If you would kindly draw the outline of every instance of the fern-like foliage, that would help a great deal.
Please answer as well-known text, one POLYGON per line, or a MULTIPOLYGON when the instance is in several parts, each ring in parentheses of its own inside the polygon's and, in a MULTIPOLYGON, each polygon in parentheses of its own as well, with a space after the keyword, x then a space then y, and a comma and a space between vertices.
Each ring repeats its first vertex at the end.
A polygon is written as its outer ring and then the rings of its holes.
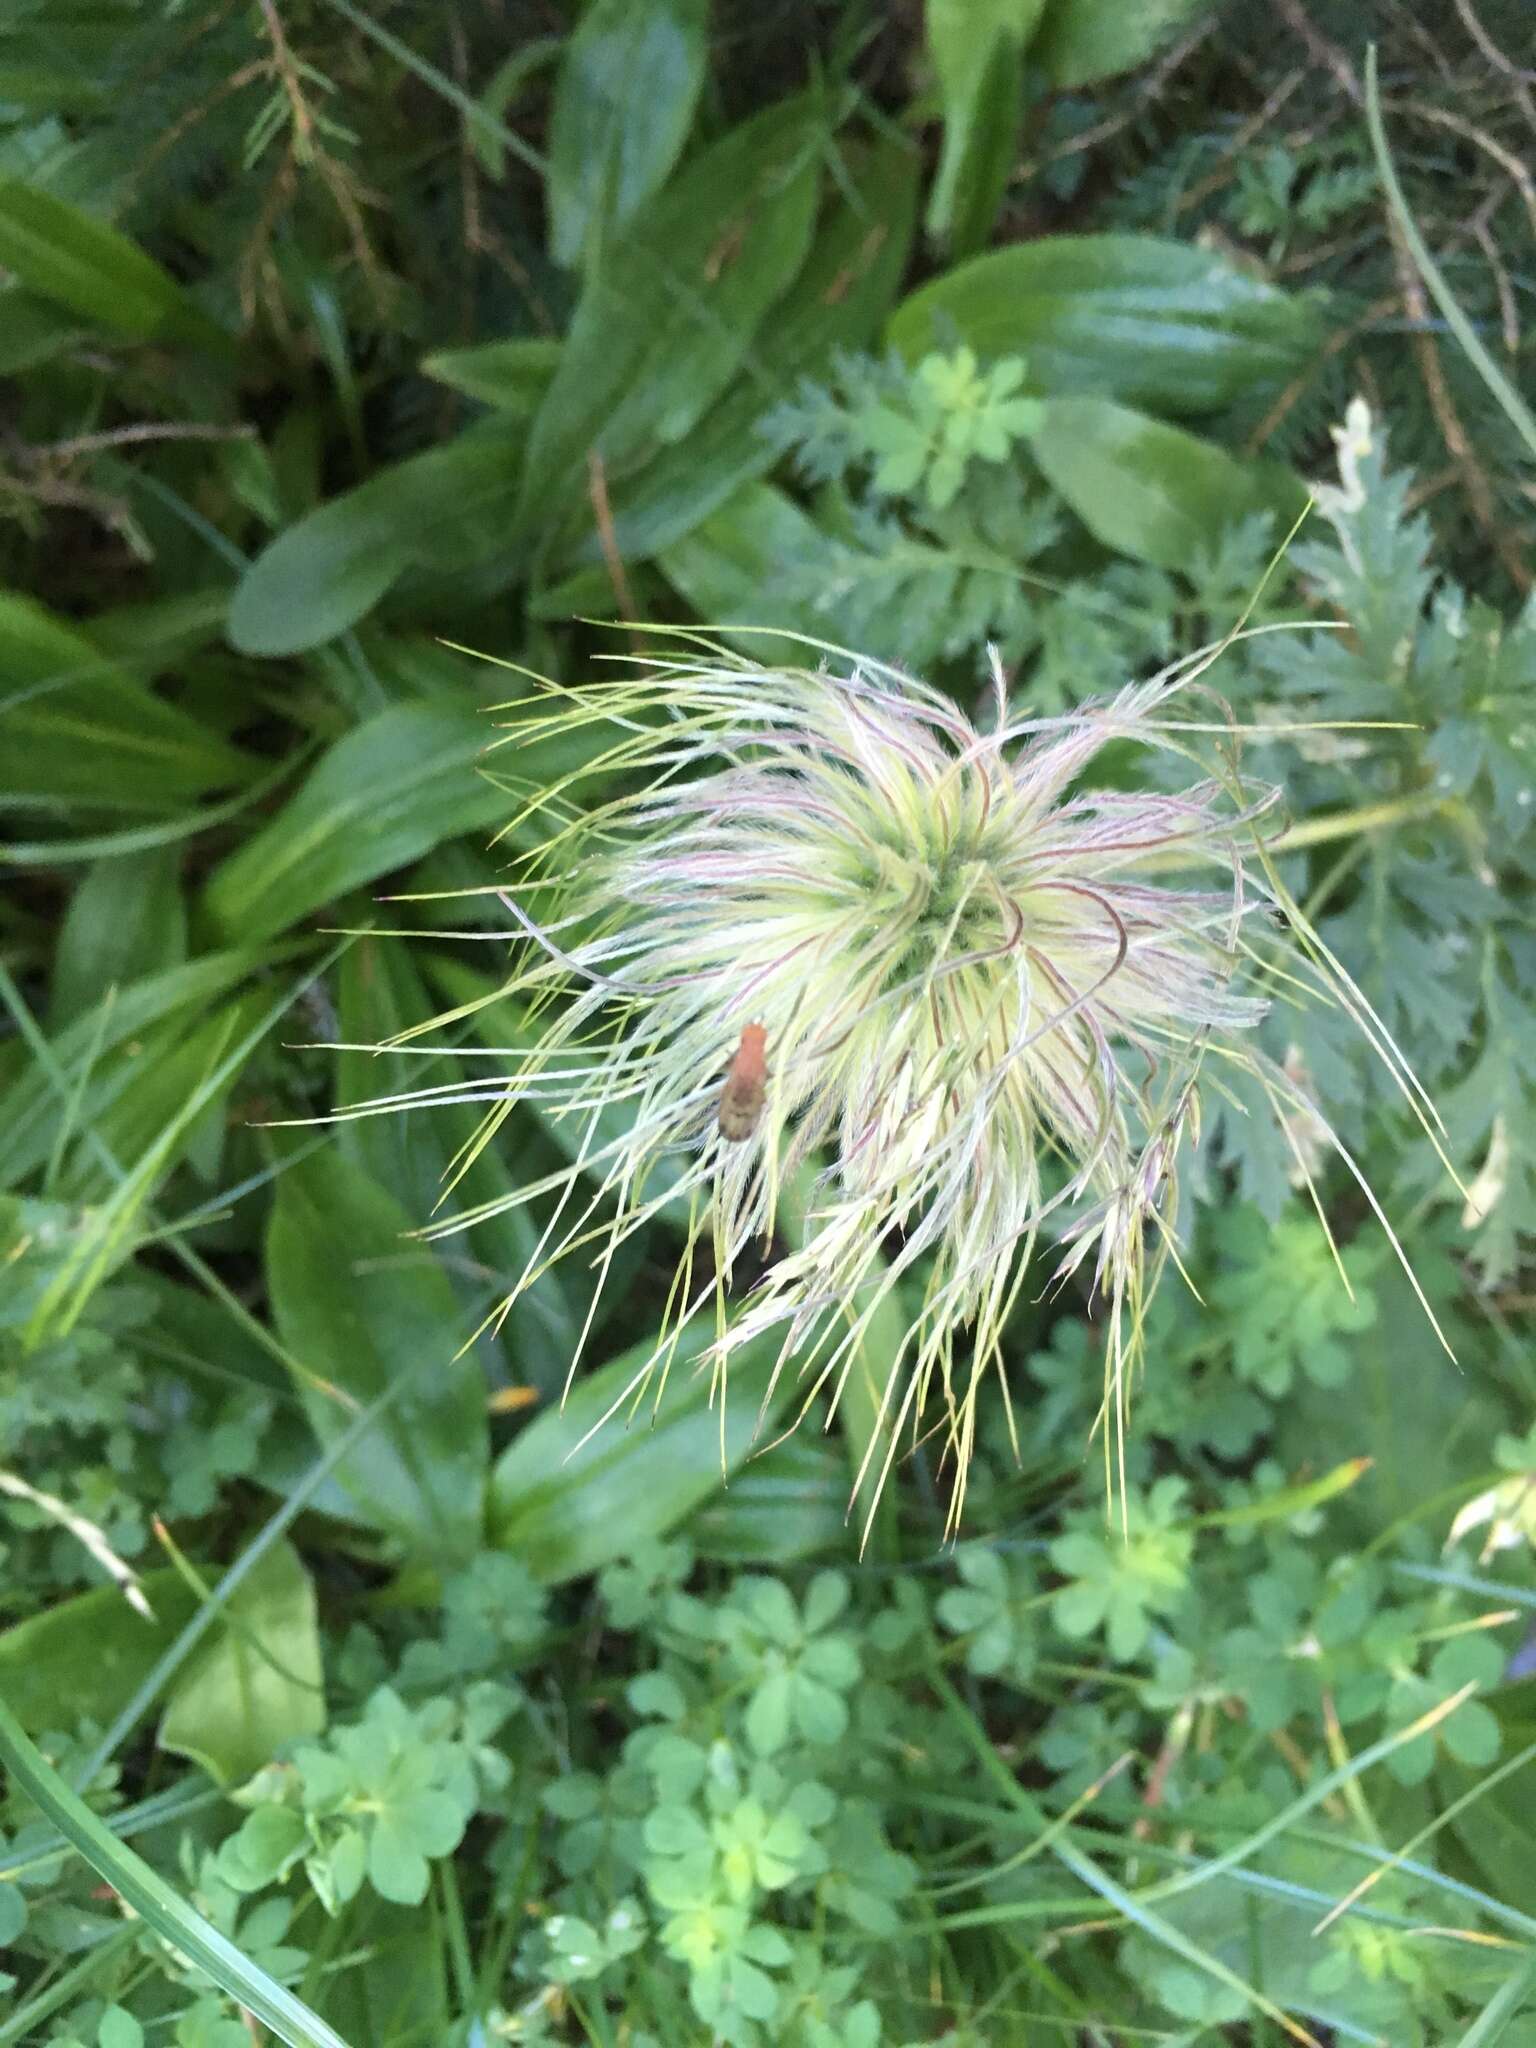
MULTIPOLYGON (((1235 651, 1226 686, 1248 717, 1262 724, 1273 706, 1316 729, 1285 739, 1284 782, 1302 812, 1376 813, 1380 826, 1316 851, 1296 879, 1314 894, 1320 932, 1351 970, 1445 1115, 1450 1152, 1469 1188, 1463 1217, 1473 1261, 1495 1285, 1515 1272, 1521 1243, 1536 1232, 1536 1041, 1536 948, 1530 920, 1536 855, 1536 603, 1507 620, 1433 569, 1429 520, 1412 509, 1412 472, 1387 469, 1384 436, 1361 401, 1340 433, 1340 483, 1316 489, 1323 527, 1294 551, 1292 566, 1309 600, 1348 630, 1259 637, 1235 651)), ((1353 1104, 1354 1135, 1385 1102, 1391 1085, 1328 1012, 1279 1006, 1270 1024, 1276 1055, 1300 1060, 1334 1103, 1353 1104)), ((1250 1157, 1254 1119, 1228 1116, 1220 1138, 1257 1193, 1276 1163, 1250 1157)), ((1428 1149, 1408 1153, 1423 1188, 1436 1185, 1439 1166, 1428 1149)))

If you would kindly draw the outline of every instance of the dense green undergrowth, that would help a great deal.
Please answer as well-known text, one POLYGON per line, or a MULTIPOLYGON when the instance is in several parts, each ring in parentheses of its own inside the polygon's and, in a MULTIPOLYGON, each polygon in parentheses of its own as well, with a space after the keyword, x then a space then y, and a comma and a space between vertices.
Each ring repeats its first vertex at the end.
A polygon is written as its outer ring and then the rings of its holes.
POLYGON ((1381 105, 1410 213, 1499 373, 1530 388, 1536 120, 1513 7, 1414 11, 1004 0, 926 8, 592 0, 584 9, 344 0, 22 0, 0 25, 0 999, 0 1952, 0 2042, 232 2048, 252 2041, 730 2043, 1433 2044, 1536 2039, 1536 1882, 1529 1853, 1536 1149, 1536 656, 1529 448, 1442 316, 1387 205, 1365 118, 1365 27, 1380 34, 1381 105), (325 1125, 330 1109, 463 1078, 512 1026, 474 1004, 506 952, 495 895, 404 905, 400 896, 495 887, 527 837, 491 838, 565 762, 555 745, 482 755, 516 679, 467 647, 566 683, 652 646, 638 620, 785 629, 908 665, 978 710, 994 648, 1027 707, 1057 713, 1229 633, 1213 685, 1288 807, 1281 872, 1439 1106, 1442 1159, 1346 1015, 1275 995, 1263 1047, 1320 1101, 1402 1239, 1421 1303, 1346 1163, 1313 1157, 1336 1259, 1283 1137, 1234 1075, 1185 1176, 1183 1262, 1155 1299, 1129 1442, 1127 1524, 1108 1524, 1097 1447, 1104 1321, 1076 1281, 1016 1309, 955 1547, 943 1541, 953 1474, 931 1441, 901 1458, 867 1549, 847 1516, 856 1426, 749 1453, 763 1375, 739 1371, 724 1417, 683 1360, 656 1415, 585 1437, 661 1327, 680 1232, 666 1209, 620 1250, 570 1402, 559 1400, 595 1277, 567 1259, 487 1328, 545 1220, 496 1203, 567 1161, 569 1130, 519 1106, 459 1187, 485 1220, 438 1244, 418 1237, 478 1114, 466 1104, 325 1125), (368 1049, 463 1005, 433 1052, 368 1049))

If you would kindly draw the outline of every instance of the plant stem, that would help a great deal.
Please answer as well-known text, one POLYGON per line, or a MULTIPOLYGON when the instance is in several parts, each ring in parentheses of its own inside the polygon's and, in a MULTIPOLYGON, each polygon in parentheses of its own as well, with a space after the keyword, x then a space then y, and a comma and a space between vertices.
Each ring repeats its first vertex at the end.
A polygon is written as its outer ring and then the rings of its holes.
POLYGON ((1391 799, 1345 811, 1307 819, 1289 828, 1268 844, 1268 851, 1274 854, 1287 853, 1430 816, 1442 806, 1442 800, 1418 791, 1410 795, 1391 799))

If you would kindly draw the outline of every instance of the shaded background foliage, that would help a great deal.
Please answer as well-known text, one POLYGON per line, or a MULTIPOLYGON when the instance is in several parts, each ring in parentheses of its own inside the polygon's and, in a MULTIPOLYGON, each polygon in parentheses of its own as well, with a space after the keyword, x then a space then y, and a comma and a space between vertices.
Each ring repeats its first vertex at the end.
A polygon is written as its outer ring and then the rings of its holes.
MULTIPOLYGON (((990 0, 908 7, 592 0, 587 8, 20 0, 0 25, 0 958, 9 1034, 0 1047, 0 1464, 10 1791, 0 1855, 7 2040, 230 2045, 248 2009, 285 2038, 350 2040, 1277 2041, 1479 2042, 1529 2029, 1536 1911, 1527 1847, 1531 1232, 1536 1231, 1530 453, 1440 319, 1385 207, 1362 116, 1366 35, 1408 204, 1470 321, 1516 386, 1530 387, 1536 100, 1521 7, 990 0), (1338 1016, 1275 1008, 1268 1048, 1312 1083, 1380 1191, 1460 1362, 1445 1360, 1346 1171, 1320 1165, 1347 1288, 1255 1102, 1218 1104, 1186 1226, 1199 1294, 1158 1299, 1133 1449, 1131 1534, 1107 1535, 1092 1457, 1100 1333, 1080 1294, 1023 1306, 1008 1355, 1017 1445, 998 1409, 955 1555, 938 1546, 950 1474, 919 1449, 860 1561, 844 1521, 850 1459, 835 1435, 742 1463, 761 1384, 745 1373, 726 1429, 681 1371, 658 1420, 564 1457, 652 1341, 676 1243, 667 1218, 631 1246, 595 1321, 596 1370, 555 1407, 592 1280, 570 1265, 456 1357, 537 1236, 519 1211, 431 1247, 408 1234, 426 1219, 473 1112, 275 1128, 464 1069, 369 1047, 494 985, 475 899, 433 905, 426 942, 356 934, 419 921, 378 898, 494 882, 490 836, 557 756, 479 757, 515 681, 462 646, 571 678, 657 617, 779 624, 910 662, 974 706, 989 641, 1042 710, 1065 708, 1230 627, 1307 496, 1328 485, 1254 617, 1348 624, 1231 648, 1218 680, 1245 724, 1388 719, 1404 730, 1261 737, 1250 759, 1288 790, 1288 876, 1440 1102, 1459 1193, 1338 1016), (188 1902, 232 1948, 197 1947, 188 1902), (1346 468, 1331 436, 1359 395, 1346 468)), ((464 1186, 488 1202, 563 1158, 570 1133, 520 1109, 464 1186)), ((447 1038, 496 1046, 519 1021, 495 1012, 447 1038)))

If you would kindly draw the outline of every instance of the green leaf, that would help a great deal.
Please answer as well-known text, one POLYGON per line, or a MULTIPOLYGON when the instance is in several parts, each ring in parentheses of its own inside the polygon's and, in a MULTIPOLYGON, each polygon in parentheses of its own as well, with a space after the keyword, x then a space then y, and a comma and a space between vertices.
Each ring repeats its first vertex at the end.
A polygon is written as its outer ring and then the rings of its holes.
POLYGON ((730 1484, 695 1510, 686 1523, 686 1536, 699 1556, 739 1565, 780 1565, 844 1546, 849 1539, 849 1480, 846 1460, 829 1441, 795 1436, 746 1461, 732 1476, 730 1484))
POLYGON ((173 845, 128 853, 95 863, 81 880, 60 929, 55 960, 50 1018, 56 1027, 74 1021, 114 989, 184 962, 187 946, 185 907, 180 886, 180 849, 173 845))
MULTIPOLYGON (((1522 1800, 1471 1796, 1485 1773, 1456 1762, 1453 1754, 1438 1758, 1434 1777, 1436 1810, 1457 1808, 1448 1829, 1474 1864, 1484 1882, 1502 1903, 1528 1915, 1536 1914, 1536 1873, 1529 1854, 1529 1832, 1522 1800)), ((1530 1733, 1528 1722, 1519 1729, 1521 1736, 1530 1733)))
POLYGON ((205 908, 216 928, 247 939, 278 933, 335 899, 414 860, 444 839, 504 817, 513 800, 474 773, 475 765, 497 734, 491 719, 468 708, 419 704, 392 707, 335 742, 283 809, 216 868, 206 887, 205 908))
POLYGON ((0 263, 32 290, 66 306, 94 323, 137 341, 163 335, 221 344, 226 338, 167 273, 126 236, 51 193, 15 179, 0 180, 0 263))
POLYGON ((136 1248, 145 1209, 169 1169, 195 1142, 201 1117, 221 1115, 221 1105, 241 1067, 297 990, 292 988, 273 1005, 254 992, 197 1021, 185 1042, 136 1076, 137 1085, 123 1096, 121 1116, 97 1121, 93 1133, 107 1155, 104 1159, 94 1146, 82 1145, 60 1182, 62 1190, 93 1198, 82 1213, 83 1223, 33 1313, 25 1335, 29 1346, 68 1331, 77 1322, 95 1291, 136 1248))
POLYGON ((944 99, 944 138, 927 214, 927 233, 959 253, 969 253, 986 242, 1016 159, 1023 100, 1023 56, 1038 22, 1044 0, 928 0, 925 15, 926 38, 944 99))
POLYGON ((327 1445, 342 1433, 355 1411, 406 1375, 411 1381, 385 1419, 337 1468, 337 1477, 367 1521, 419 1551, 441 1559, 472 1550, 480 1529, 488 1447, 483 1381, 476 1360, 467 1353, 456 1357, 461 1320, 448 1278, 426 1250, 405 1240, 413 1221, 384 1189, 329 1148, 302 1158, 279 1181, 267 1239, 267 1274, 275 1323, 288 1350, 346 1400, 306 1379, 298 1388, 318 1438, 327 1445))
MULTIPOLYGON (((700 618, 815 633, 826 624, 809 609, 781 596, 775 588, 795 564, 821 562, 828 552, 828 540, 814 520, 785 493, 768 484, 747 483, 692 531, 669 544, 660 557, 661 567, 700 618)), ((745 645, 761 649, 763 642, 760 632, 742 635, 745 645)))
POLYGON ((235 591, 228 616, 228 639, 241 652, 268 657, 294 654, 325 643, 366 617, 410 565, 429 560, 478 559, 504 545, 516 496, 522 433, 519 421, 492 416, 445 446, 408 458, 313 511, 279 534, 246 570, 235 591))
POLYGON ((82 1717, 106 1724, 135 1692, 196 1610, 197 1596, 176 1571, 167 1568, 144 1576, 140 1585, 153 1611, 152 1621, 133 1609, 116 1586, 103 1586, 58 1603, 0 1633, 0 1694, 26 1730, 38 1734, 82 1717))
POLYGON ((283 1745, 324 1728, 325 1705, 314 1587, 297 1553, 286 1542, 275 1545, 241 1584, 225 1607, 221 1631, 188 1659, 171 1688, 159 1732, 159 1746, 193 1758, 223 1784, 245 1779, 274 1758, 283 1745))
POLYGON ((1026 358, 1032 388, 1048 392, 1102 394, 1174 414, 1214 411, 1257 386, 1275 386, 1296 371, 1315 339, 1316 318, 1311 306, 1246 275, 1219 257, 1193 245, 1147 235, 1113 234, 1055 237, 1010 245, 973 258, 915 291, 899 306, 888 327, 890 343, 910 362, 965 342, 985 361, 1016 353, 1026 358))
POLYGON ((1100 542, 1118 552, 1163 568, 1187 567, 1196 550, 1214 550, 1229 527, 1254 512, 1272 510, 1280 520, 1297 516, 1305 503, 1305 487, 1279 464, 1244 462, 1184 431, 1102 398, 1051 399, 1030 448, 1042 472, 1100 542))
POLYGON ((247 780, 253 763, 198 721, 136 681, 78 632, 23 595, 0 593, 0 803, 81 803, 117 811, 162 811, 209 790, 247 780))
MULTIPOLYGON (((546 1410, 524 1429, 497 1461, 491 1478, 489 1516, 493 1542, 519 1556, 539 1579, 555 1584, 596 1570, 649 1538, 662 1536, 718 1489, 761 1439, 759 1413, 780 1342, 771 1336, 739 1355, 731 1364, 724 1428, 719 1407, 709 1404, 710 1373, 693 1367, 708 1338, 695 1327, 683 1335, 658 1408, 654 1382, 632 1416, 627 1403, 578 1449, 656 1347, 649 1339, 576 1382, 563 1408, 546 1410)), ((789 1393, 788 1374, 782 1376, 763 1428, 789 1393)))
POLYGON ((0 1880, 0 1949, 10 1948, 25 1930, 28 1917, 26 1897, 17 1884, 0 1880))
POLYGON ((97 2048, 143 2048, 144 2038, 143 2029, 138 2020, 121 2006, 110 2005, 102 2015, 97 2032, 97 2048))
POLYGON ((1045 17, 1032 52, 1057 90, 1072 90, 1114 76, 1142 62, 1179 26, 1205 4, 1205 0, 1137 0, 1134 6, 1123 0, 1047 0, 1045 17))
POLYGON ((558 78, 551 117, 548 192, 551 255, 556 263, 573 268, 589 252, 601 252, 613 235, 663 183, 685 142, 705 73, 709 0, 591 0, 567 47, 558 78))
MULTIPOLYGON (((183 1115, 195 1094, 212 1084, 202 1106, 210 1118, 219 1118, 243 1060, 235 1054, 243 1039, 258 1031, 272 997, 254 989, 222 1005, 184 1013, 177 1026, 127 1049, 113 1072, 102 1073, 103 1099, 90 1124, 91 1131, 123 1168, 136 1169, 153 1153, 156 1162, 152 1179, 159 1179, 196 1141, 199 1125, 183 1115), (233 1055, 235 1062, 216 1084, 211 1081, 216 1069, 233 1055)), ((115 1178, 93 1144, 81 1143, 69 1157, 59 1184, 61 1191, 84 1202, 102 1203, 115 1178)), ((143 1186, 141 1199, 153 1199, 153 1184, 143 1186)), ((105 1205, 91 1212, 98 1222, 106 1216, 105 1205)))
MULTIPOLYGON (((755 339, 753 377, 742 377, 682 441, 664 448, 633 478, 616 480, 611 491, 614 543, 627 561, 654 555, 697 526, 739 486, 775 466, 775 443, 755 430, 770 397, 790 387, 797 376, 822 367, 834 350, 859 348, 868 341, 889 307, 907 263, 916 213, 917 167, 910 149, 893 142, 851 158, 853 182, 818 235, 810 257, 755 339)), ((562 562, 602 564, 602 542, 584 501, 577 542, 561 553, 562 562)))
POLYGON ((765 314, 799 272, 809 249, 814 222, 824 121, 819 101, 804 97, 767 110, 703 152, 607 251, 581 296, 553 382, 533 425, 520 503, 519 529, 531 533, 547 526, 553 510, 587 498, 589 454, 600 456, 610 482, 660 446, 679 441, 705 414, 736 372, 765 314))
MULTIPOLYGON (((1392 1259, 1383 1259, 1371 1281, 1377 1304, 1376 1321, 1350 1339, 1352 1371, 1343 1386, 1323 1387, 1302 1376, 1276 1412, 1274 1455, 1290 1470, 1316 1466, 1321 1445, 1357 1446, 1373 1458, 1369 1485, 1340 1494, 1330 1512, 1330 1527, 1342 1548, 1419 1513, 1425 1502, 1458 1485, 1472 1486, 1487 1469, 1489 1448, 1503 1421, 1486 1369, 1468 1370, 1466 1324, 1452 1330, 1464 1362, 1457 1364, 1441 1349, 1407 1278, 1392 1259), (1413 1401, 1403 1399, 1404 1375, 1412 1376, 1413 1401)), ((1410 1248, 1414 1269, 1437 1314, 1445 1321, 1455 1296, 1461 1249, 1451 1258, 1446 1241, 1455 1242, 1449 1220, 1437 1232, 1421 1226, 1410 1248)))
POLYGON ((423 373, 467 396, 520 419, 530 418, 541 404, 560 359, 561 343, 540 338, 515 338, 458 349, 437 351, 421 360, 423 373))
MULTIPOLYGON (((375 1115, 339 1125, 337 1148, 395 1193, 411 1213, 425 1217, 441 1193, 458 1154, 475 1137, 484 1105, 440 1103, 423 1116, 375 1115)), ((438 1007, 416 970, 409 946, 387 937, 364 937, 350 948, 341 965, 337 1008, 341 1040, 348 1046, 375 1046, 421 1024, 438 1007)), ((552 1394, 560 1388, 581 1330, 582 1313, 570 1297, 570 1272, 558 1265, 540 1275, 514 1302, 503 1324, 503 1350, 519 1382, 552 1394)), ((425 1059, 420 1041, 404 1051, 343 1051, 338 1054, 334 1098, 340 1106, 464 1079, 464 1061, 425 1059)), ((478 1220, 458 1242, 489 1271, 509 1276, 521 1274, 538 1246, 539 1228, 523 1205, 478 1220)), ((518 1158, 518 1174, 529 1177, 520 1148, 500 1142, 483 1148, 457 1179, 454 1201, 459 1208, 477 1209, 515 1192, 508 1154, 518 1158)), ((444 992, 451 1002, 474 1001, 496 987, 459 961, 430 955, 433 971, 446 970, 444 992)), ((496 1002, 477 1014, 468 1027, 496 1045, 509 1043, 508 1003, 496 1002)), ((432 1038, 457 1039, 450 1028, 432 1038)))

